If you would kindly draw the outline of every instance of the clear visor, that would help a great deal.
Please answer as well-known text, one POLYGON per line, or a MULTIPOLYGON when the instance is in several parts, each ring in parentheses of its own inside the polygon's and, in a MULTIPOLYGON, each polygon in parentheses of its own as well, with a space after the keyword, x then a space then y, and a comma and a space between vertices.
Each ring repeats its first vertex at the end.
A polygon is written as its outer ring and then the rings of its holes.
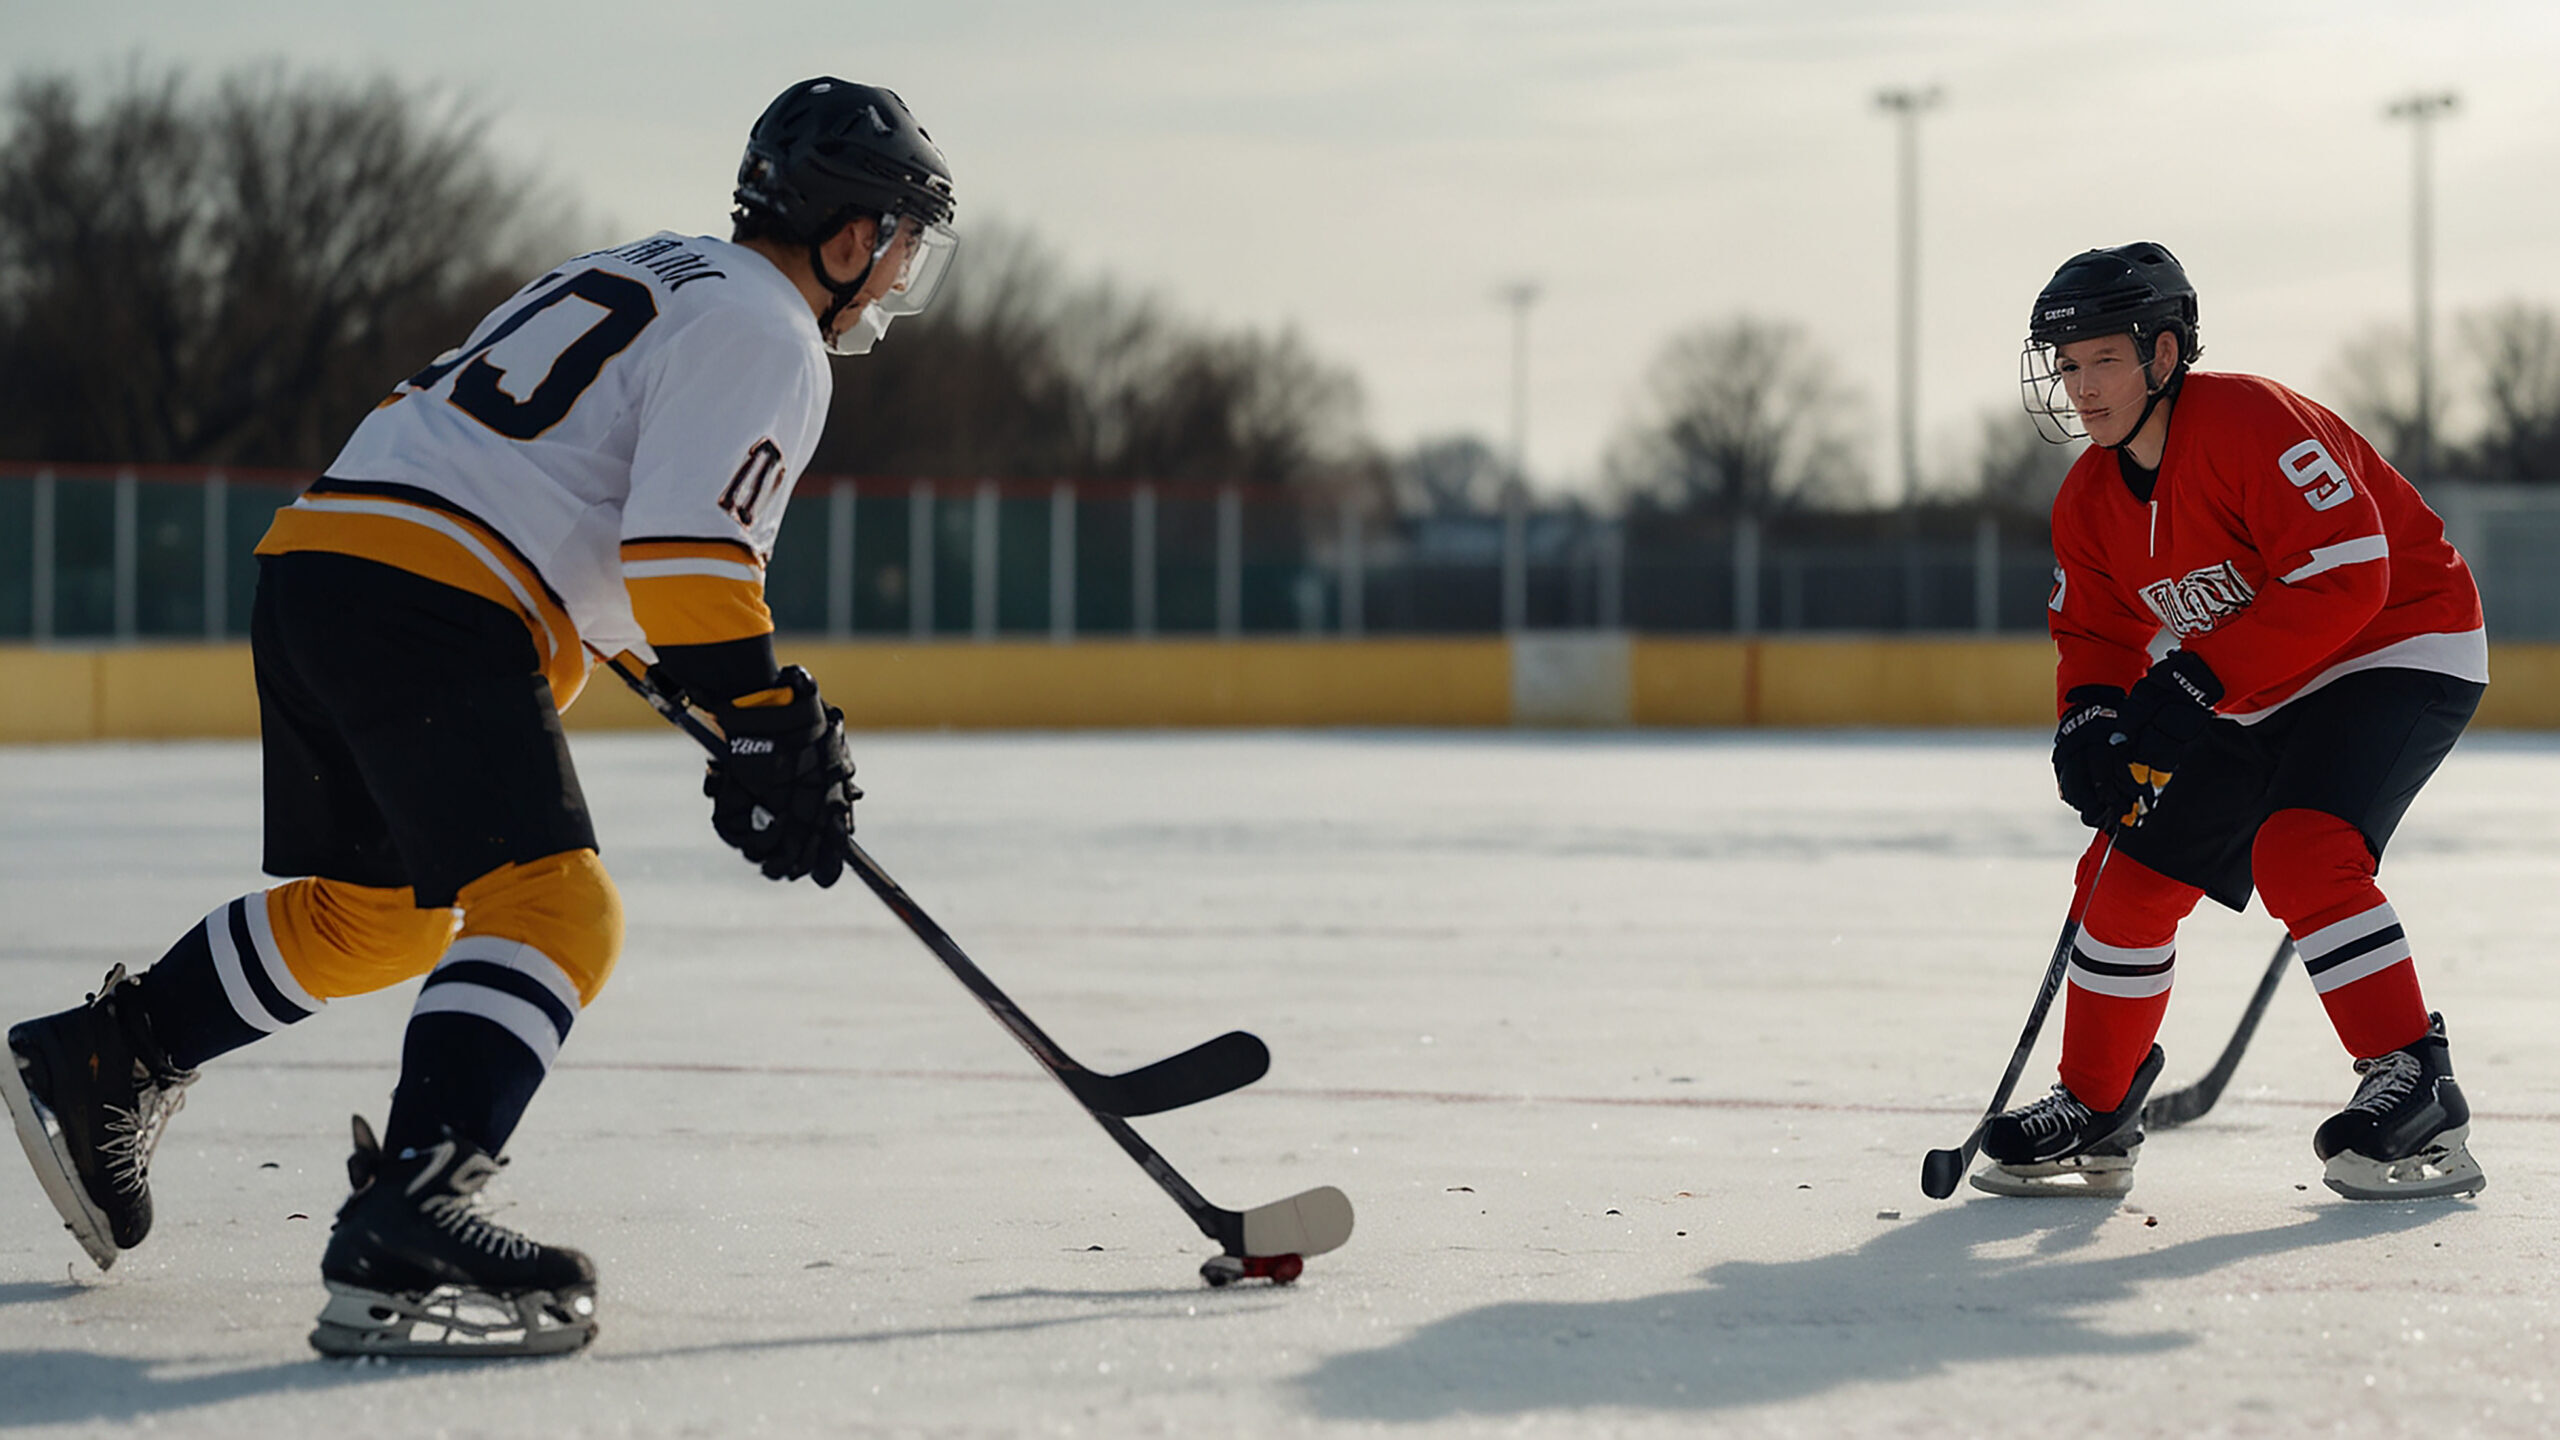
POLYGON ((959 241, 955 232, 941 224, 926 225, 915 217, 901 217, 897 225, 874 251, 874 266, 890 267, 896 278, 871 305, 884 319, 923 312, 947 275, 959 241))
POLYGON ((2065 391, 2063 377, 2059 371, 2056 346, 2029 339, 2021 351, 2019 375, 2023 408, 2036 422, 2041 437, 2058 445, 2088 438, 2088 432, 2065 391))
POLYGON ((928 225, 913 217, 901 217, 874 248, 862 291, 871 296, 824 341, 829 352, 845 356, 865 355, 884 337, 893 319, 923 311, 948 273, 958 243, 956 233, 943 224, 928 225))

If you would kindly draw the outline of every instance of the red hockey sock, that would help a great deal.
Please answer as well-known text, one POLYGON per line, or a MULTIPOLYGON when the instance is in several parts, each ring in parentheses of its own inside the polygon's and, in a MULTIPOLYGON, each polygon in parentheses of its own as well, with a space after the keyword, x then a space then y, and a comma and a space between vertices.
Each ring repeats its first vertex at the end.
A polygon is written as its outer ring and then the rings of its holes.
POLYGON ((2284 921, 2342 1044, 2354 1057, 2374 1057, 2414 1042, 2428 1033, 2430 1023, 2406 937, 2395 912, 2374 882, 2377 861, 2361 833, 2341 818, 2315 811, 2291 808, 2272 815, 2260 829, 2251 853, 2255 881, 2268 910, 2284 921))
POLYGON ((2201 896, 2201 890, 2172 880, 2118 852, 2099 876, 2070 955, 2060 1079, 2081 1102, 2097 1110, 2111 1110, 2123 1102, 2135 1074, 2151 1048, 2167 1006, 2173 977, 2176 927, 2201 896))

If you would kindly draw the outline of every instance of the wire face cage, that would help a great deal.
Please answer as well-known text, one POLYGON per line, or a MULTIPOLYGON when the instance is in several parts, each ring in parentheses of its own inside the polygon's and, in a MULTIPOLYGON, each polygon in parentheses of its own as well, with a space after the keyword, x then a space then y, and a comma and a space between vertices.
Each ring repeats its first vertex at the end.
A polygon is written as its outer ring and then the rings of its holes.
POLYGON ((2089 438, 2075 408, 2063 393, 2063 381, 2056 364, 2056 346, 2030 339, 2023 345, 2018 368, 2023 409, 2034 419, 2042 437, 2050 443, 2061 444, 2089 438))

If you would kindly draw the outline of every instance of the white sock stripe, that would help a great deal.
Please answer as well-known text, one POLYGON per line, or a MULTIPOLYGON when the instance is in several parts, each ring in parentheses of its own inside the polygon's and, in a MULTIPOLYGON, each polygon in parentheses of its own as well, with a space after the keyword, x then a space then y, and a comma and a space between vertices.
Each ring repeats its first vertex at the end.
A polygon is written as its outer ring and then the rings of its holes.
POLYGON ((245 898, 246 917, 253 944, 270 980, 282 995, 308 1013, 315 1013, 324 1008, 326 1002, 309 994, 286 965, 272 927, 268 893, 245 898))
POLYGON ((2083 931, 2074 939, 2074 948, 2078 955, 2109 964, 2148 967, 2170 960, 2175 952, 2175 941, 2158 946, 2135 948, 2113 946, 2098 940, 2083 931))
POLYGON ((238 1018, 263 1034, 275 1033, 285 1027, 257 998, 242 967, 242 960, 233 941, 230 911, 240 901, 232 901, 218 907, 203 922, 217 977, 226 998, 238 1018))
POLYGON ((623 562, 625 579, 643 579, 690 575, 725 578, 761 585, 766 577, 761 570, 743 563, 722 561, 703 557, 678 558, 623 562))
POLYGON ((2387 902, 2296 939, 2297 951, 2307 965, 2351 942, 2400 923, 2391 905, 2387 902))
POLYGON ((572 1015, 582 1012, 582 1001, 575 983, 555 961, 530 944, 487 935, 466 935, 454 942, 440 961, 437 968, 463 960, 495 964, 532 978, 555 996, 572 1015))
POLYGON ((465 983, 448 983, 423 989, 413 1010, 413 1017, 435 1013, 467 1014, 487 1021, 512 1034, 533 1053, 546 1073, 556 1058, 561 1041, 551 1017, 539 1007, 516 996, 482 986, 465 983))
POLYGON ((2316 993, 2325 995, 2345 986, 2379 973, 2412 958, 2412 952, 2406 939, 2402 938, 2381 946, 2366 954, 2311 976, 2316 993))
POLYGON ((2073 986, 2093 994, 2125 999, 2145 999, 2167 993, 2173 986, 2174 966, 2165 966, 2154 972, 2115 974, 2090 970, 2077 963, 2077 956, 2067 970, 2067 981, 2073 986))

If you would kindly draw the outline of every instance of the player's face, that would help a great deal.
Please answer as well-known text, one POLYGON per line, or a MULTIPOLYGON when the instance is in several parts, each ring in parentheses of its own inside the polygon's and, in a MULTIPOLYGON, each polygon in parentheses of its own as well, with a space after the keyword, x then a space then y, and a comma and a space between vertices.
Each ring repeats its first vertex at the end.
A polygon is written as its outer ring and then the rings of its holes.
POLYGON ((2132 336, 2120 334, 2064 343, 2055 351, 2055 370, 2093 445, 2114 446, 2125 442, 2143 413, 2150 388, 2149 377, 2132 336))
POLYGON ((890 234, 873 241, 873 261, 870 273, 848 313, 854 312, 900 289, 908 279, 919 254, 920 228, 911 220, 899 220, 890 234))

